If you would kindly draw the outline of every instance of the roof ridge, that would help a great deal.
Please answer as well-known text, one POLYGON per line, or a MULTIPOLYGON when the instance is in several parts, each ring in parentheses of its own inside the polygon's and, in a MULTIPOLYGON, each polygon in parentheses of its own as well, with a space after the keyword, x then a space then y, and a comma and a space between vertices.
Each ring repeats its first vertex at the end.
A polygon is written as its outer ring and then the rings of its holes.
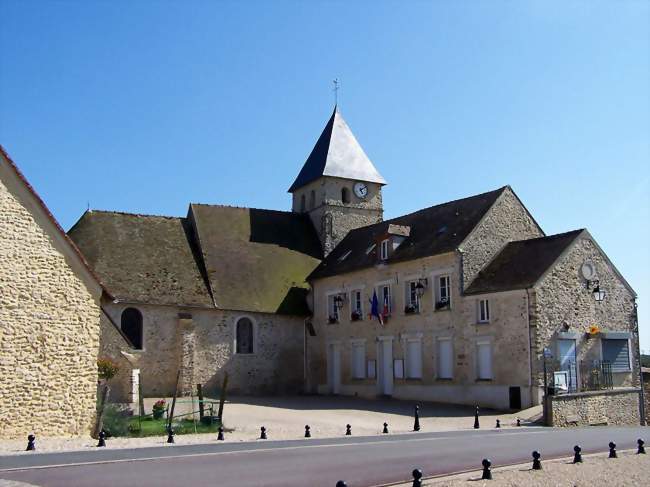
POLYGON ((515 240, 508 242, 508 244, 528 242, 546 240, 546 241, 553 240, 574 234, 579 234, 586 230, 586 228, 581 228, 572 230, 560 233, 538 237, 527 239, 515 240))
POLYGON ((149 214, 137 213, 121 211, 113 210, 109 210, 89 209, 84 213, 100 213, 120 215, 127 216, 144 217, 149 218, 160 218, 182 220, 186 217, 178 216, 163 215, 153 214, 149 214))
POLYGON ((206 206, 216 208, 237 209, 252 210, 273 212, 280 213, 293 214, 300 215, 301 213, 286 210, 282 210, 262 208, 241 206, 233 205, 219 204, 197 203, 190 203, 191 206, 206 206))

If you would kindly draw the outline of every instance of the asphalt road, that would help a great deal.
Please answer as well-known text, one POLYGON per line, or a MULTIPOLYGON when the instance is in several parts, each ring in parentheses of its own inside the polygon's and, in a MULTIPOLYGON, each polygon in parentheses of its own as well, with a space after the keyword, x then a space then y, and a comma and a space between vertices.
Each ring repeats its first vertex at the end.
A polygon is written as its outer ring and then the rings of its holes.
POLYGON ((564 429, 536 428, 478 430, 361 437, 350 437, 288 441, 266 441, 159 447, 120 450, 102 449, 79 452, 57 453, 41 453, 0 457, 0 479, 18 480, 45 487, 110 486, 158 487, 185 486, 255 487, 262 486, 305 487, 334 487, 337 480, 345 480, 349 487, 364 487, 409 480, 412 468, 421 468, 426 476, 479 468, 482 458, 489 457, 494 466, 531 461, 531 451, 537 449, 542 453, 542 459, 572 455, 573 444, 581 444, 584 453, 606 452, 609 441, 615 441, 620 449, 634 448, 638 437, 650 437, 650 428, 593 427, 564 429))

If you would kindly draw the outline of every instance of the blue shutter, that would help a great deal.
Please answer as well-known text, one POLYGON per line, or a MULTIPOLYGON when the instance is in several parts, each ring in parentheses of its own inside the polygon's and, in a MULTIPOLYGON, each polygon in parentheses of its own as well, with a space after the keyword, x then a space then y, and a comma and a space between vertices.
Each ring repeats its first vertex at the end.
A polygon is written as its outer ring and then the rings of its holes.
POLYGON ((613 372, 626 372, 630 370, 629 363, 629 354, 628 339, 603 339, 603 361, 609 362, 611 363, 613 372))

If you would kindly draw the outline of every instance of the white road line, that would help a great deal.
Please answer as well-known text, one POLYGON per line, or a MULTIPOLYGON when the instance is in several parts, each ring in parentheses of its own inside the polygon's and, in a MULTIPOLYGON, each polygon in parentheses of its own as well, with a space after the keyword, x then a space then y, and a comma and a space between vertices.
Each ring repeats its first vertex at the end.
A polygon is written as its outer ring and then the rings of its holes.
MULTIPOLYGON (((270 452, 303 449, 343 447, 374 445, 384 445, 392 443, 397 443, 397 441, 373 441, 369 442, 345 443, 322 445, 308 445, 266 448, 218 452, 195 453, 178 455, 123 459, 107 460, 58 464, 0 469, 0 473, 5 472, 67 467, 91 465, 121 463, 186 458, 238 454, 247 454, 261 452, 270 452)), ((472 438, 485 437, 485 435, 475 434, 474 435, 452 436, 425 438, 415 438, 400 440, 398 442, 418 442, 446 440, 460 438, 472 438)), ((498 437, 505 436, 519 436, 523 435, 547 433, 549 431, 526 431, 528 432, 506 433, 498 433, 498 437)))

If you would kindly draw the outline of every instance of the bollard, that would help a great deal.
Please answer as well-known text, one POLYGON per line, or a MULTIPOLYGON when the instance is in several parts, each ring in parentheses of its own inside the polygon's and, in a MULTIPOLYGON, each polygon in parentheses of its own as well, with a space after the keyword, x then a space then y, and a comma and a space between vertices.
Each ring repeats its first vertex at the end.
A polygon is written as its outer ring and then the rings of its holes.
POLYGON ((574 458, 573 462, 574 464, 583 462, 581 454, 581 448, 579 445, 575 445, 574 448, 574 458))
POLYGON ((266 429, 263 425, 261 428, 260 438, 258 439, 265 440, 267 439, 266 429))
POLYGON ((389 433, 388 428, 388 423, 384 422, 383 425, 383 429, 382 433, 384 434, 388 434, 389 433))
POLYGON ((516 421, 516 426, 519 427, 521 426, 520 420, 518 417, 516 421))
POLYGON ((346 431, 345 435, 347 436, 351 436, 352 434, 351 430, 351 426, 352 425, 348 424, 346 426, 346 431))
POLYGON ((220 426, 218 430, 218 435, 217 440, 220 441, 224 441, 224 430, 222 426, 220 426))
POLYGON ((347 487, 347 483, 344 481, 340 480, 336 483, 336 487, 347 487))
POLYGON ((532 454, 533 458, 533 462, 532 469, 535 470, 542 470, 542 467, 540 459, 541 455, 538 451, 533 451, 532 454))
POLYGON ((644 440, 640 438, 637 441, 638 447, 637 454, 646 454, 646 452, 644 446, 644 440))
POLYGON ((501 428, 500 420, 498 418, 496 421, 496 426, 494 427, 498 428, 501 428))
POLYGON ((106 435, 106 434, 103 429, 99 432, 99 440, 97 446, 98 447, 106 447, 105 439, 106 435))
POLYGON ((35 451, 35 435, 31 434, 29 435, 28 436, 28 443, 26 449, 26 451, 35 451))
POLYGON ((310 426, 309 425, 305 425, 305 432, 304 437, 306 438, 310 438, 311 436, 310 430, 310 426))
POLYGON ((607 458, 617 458, 616 445, 614 442, 610 442, 609 445, 609 457, 607 458))
POLYGON ((421 480, 423 475, 422 471, 419 469, 415 469, 412 471, 413 481, 412 487, 422 487, 422 480, 421 480))
POLYGON ((491 461, 488 459, 483 459, 482 462, 483 469, 482 476, 482 480, 492 480, 492 476, 490 468, 491 466, 491 461))
POLYGON ((175 443, 174 438, 174 432, 172 427, 170 425, 168 428, 168 432, 167 443, 169 444, 173 444, 175 443))
POLYGON ((480 407, 476 406, 474 424, 474 429, 479 429, 479 408, 480 407))
POLYGON ((414 424, 413 431, 420 431, 419 412, 419 405, 414 406, 414 424))

